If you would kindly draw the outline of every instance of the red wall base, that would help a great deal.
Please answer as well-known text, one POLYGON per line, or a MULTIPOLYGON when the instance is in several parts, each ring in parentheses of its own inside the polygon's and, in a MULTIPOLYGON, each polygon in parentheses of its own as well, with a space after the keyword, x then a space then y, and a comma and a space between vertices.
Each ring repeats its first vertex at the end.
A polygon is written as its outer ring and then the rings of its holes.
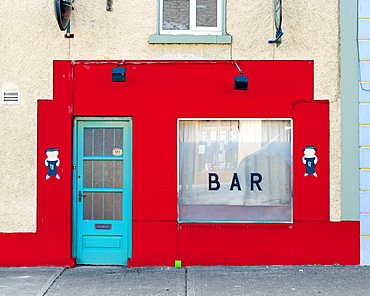
POLYGON ((176 222, 166 222, 167 228, 150 222, 135 222, 136 234, 134 240, 133 266, 174 266, 174 260, 181 260, 183 266, 204 265, 227 265, 242 266, 265 265, 308 265, 312 264, 331 265, 335 264, 348 265, 356 265, 360 263, 359 252, 359 222, 298 222, 286 226, 268 225, 212 225, 186 224, 178 226, 178 232, 176 232, 176 222), (173 242, 179 241, 178 246, 172 245, 168 247, 168 242, 173 242), (167 229, 159 234, 158 229, 167 229))
MULTIPOLYGON (((265 265, 309 265, 313 264, 330 265, 336 264, 347 265, 356 265, 360 264, 359 251, 359 222, 297 222, 292 225, 281 226, 257 225, 248 226, 216 225, 193 225, 187 224, 178 226, 176 222, 167 222, 163 221, 151 222, 135 221, 133 229, 133 257, 128 267, 155 266, 174 266, 174 260, 181 260, 183 266, 204 265, 225 265, 242 266, 265 265)), ((71 234, 69 233, 64 236, 32 234, 0 234, 1 247, 0 266, 6 267, 35 266, 52 266, 75 267, 75 259, 71 257, 69 241, 62 241, 71 234)))

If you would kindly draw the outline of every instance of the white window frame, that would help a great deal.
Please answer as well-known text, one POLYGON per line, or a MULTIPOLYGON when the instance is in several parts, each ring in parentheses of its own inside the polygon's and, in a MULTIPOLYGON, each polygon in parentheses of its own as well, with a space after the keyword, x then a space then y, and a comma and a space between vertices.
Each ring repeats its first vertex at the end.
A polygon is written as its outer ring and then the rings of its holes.
POLYGON ((217 0, 217 27, 196 27, 196 0, 190 0, 189 24, 189 30, 163 30, 163 0, 159 0, 159 30, 160 34, 173 35, 222 35, 223 33, 225 7, 224 2, 226 0, 217 0))

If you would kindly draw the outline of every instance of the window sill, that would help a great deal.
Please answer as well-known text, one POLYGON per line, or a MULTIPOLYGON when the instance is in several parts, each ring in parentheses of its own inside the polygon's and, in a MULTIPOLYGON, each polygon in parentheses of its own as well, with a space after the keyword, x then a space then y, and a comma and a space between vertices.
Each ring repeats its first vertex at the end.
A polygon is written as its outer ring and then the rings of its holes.
POLYGON ((152 44, 232 44, 232 35, 149 35, 149 43, 152 44))

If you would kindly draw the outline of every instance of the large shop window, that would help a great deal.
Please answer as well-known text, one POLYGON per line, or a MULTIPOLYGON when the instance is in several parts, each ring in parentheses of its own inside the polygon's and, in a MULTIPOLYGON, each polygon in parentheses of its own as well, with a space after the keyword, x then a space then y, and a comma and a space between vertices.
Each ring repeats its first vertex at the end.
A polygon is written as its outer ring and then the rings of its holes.
POLYGON ((179 182, 178 186, 179 220, 184 222, 292 222, 292 119, 255 119, 217 120, 179 119, 178 124, 179 146, 179 182))
POLYGON ((213 35, 222 34, 222 30, 221 26, 222 22, 222 0, 160 0, 160 14, 161 12, 160 23, 160 34, 209 34, 213 35))

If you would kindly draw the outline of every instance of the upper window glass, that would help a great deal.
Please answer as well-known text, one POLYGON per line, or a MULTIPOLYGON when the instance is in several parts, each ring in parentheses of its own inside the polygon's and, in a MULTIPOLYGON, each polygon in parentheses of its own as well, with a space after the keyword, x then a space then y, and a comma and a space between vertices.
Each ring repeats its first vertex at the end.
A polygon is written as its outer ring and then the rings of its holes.
POLYGON ((160 34, 192 34, 199 35, 203 34, 214 35, 222 35, 222 30, 223 0, 160 0, 160 34))
POLYGON ((292 119, 251 119, 229 120, 185 120, 179 120, 179 182, 178 186, 179 220, 185 222, 292 222, 292 119))

